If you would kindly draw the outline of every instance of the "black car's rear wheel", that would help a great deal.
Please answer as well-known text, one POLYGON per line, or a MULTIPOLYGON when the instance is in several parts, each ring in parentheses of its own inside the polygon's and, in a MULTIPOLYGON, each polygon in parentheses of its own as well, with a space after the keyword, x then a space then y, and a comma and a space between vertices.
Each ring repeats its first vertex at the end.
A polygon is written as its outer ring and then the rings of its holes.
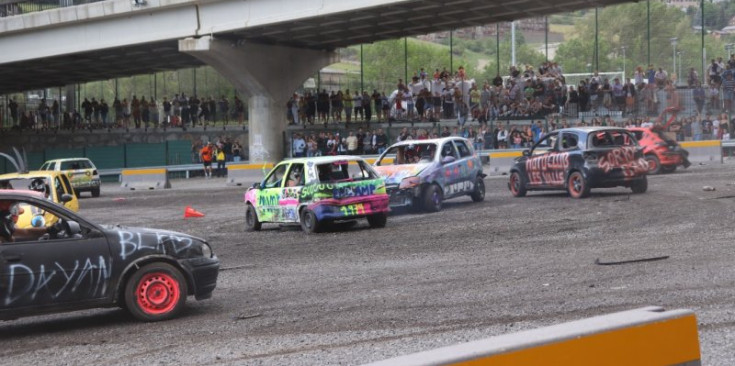
POLYGON ((99 197, 100 195, 100 189, 98 186, 97 188, 93 188, 91 191, 92 197, 99 197))
POLYGON ((580 171, 576 171, 571 173, 568 179, 567 183, 568 191, 571 197, 576 198, 584 198, 589 196, 590 190, 588 183, 580 171))
POLYGON ((186 281, 179 270, 167 263, 151 263, 142 267, 133 274, 128 281, 125 288, 125 304, 127 309, 135 318, 145 321, 159 321, 173 318, 181 312, 185 305, 188 290, 186 281))
POLYGON ((475 181, 474 186, 474 190, 472 194, 471 195, 472 200, 475 202, 480 202, 484 200, 485 196, 485 189, 484 180, 482 177, 478 176, 475 181))
POLYGON ((367 216, 367 220, 371 228, 384 228, 387 222, 387 214, 385 213, 377 213, 379 214, 374 214, 367 216))
POLYGON ((647 190, 647 178, 648 177, 644 176, 640 179, 636 180, 631 183, 631 189, 633 193, 638 194, 645 193, 647 190))
POLYGON ((522 178, 519 172, 513 172, 510 177, 509 184, 509 188, 511 192, 514 197, 522 197, 526 195, 527 191, 525 185, 525 183, 522 178))

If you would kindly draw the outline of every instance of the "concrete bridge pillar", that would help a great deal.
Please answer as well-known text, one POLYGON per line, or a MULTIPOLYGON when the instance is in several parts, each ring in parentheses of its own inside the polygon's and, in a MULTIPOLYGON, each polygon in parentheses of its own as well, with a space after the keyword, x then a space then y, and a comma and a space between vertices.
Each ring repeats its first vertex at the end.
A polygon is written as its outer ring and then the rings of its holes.
POLYGON ((251 162, 276 162, 284 158, 284 148, 283 133, 287 125, 286 104, 292 93, 308 78, 324 67, 338 61, 337 53, 333 52, 244 42, 238 42, 216 39, 210 36, 198 38, 188 38, 179 41, 179 50, 195 57, 209 65, 231 81, 239 90, 248 96, 249 122, 249 150, 251 162))

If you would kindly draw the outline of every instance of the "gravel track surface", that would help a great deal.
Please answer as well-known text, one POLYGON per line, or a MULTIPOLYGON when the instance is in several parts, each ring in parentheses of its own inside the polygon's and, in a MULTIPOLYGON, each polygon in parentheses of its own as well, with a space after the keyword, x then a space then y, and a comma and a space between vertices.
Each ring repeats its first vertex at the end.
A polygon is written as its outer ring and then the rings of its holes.
POLYGON ((369 229, 363 219, 354 226, 335 227, 330 233, 306 235, 299 228, 264 225, 262 232, 244 233, 243 187, 225 187, 224 179, 173 180, 174 189, 155 191, 121 191, 116 184, 104 184, 101 198, 81 198, 81 214, 99 223, 115 223, 175 230, 207 238, 223 265, 213 299, 198 302, 191 298, 182 317, 161 323, 140 323, 119 309, 101 309, 0 322, 0 358, 5 365, 355 365, 448 345, 651 305, 694 310, 698 317, 703 365, 735 365, 735 234, 735 163, 711 166, 695 166, 673 174, 649 177, 649 192, 634 196, 625 188, 593 190, 590 199, 575 200, 560 192, 533 192, 524 198, 512 198, 507 189, 507 177, 486 178, 486 201, 476 204, 467 197, 446 202, 443 211, 435 214, 393 213, 384 229, 369 229), (597 265, 594 261, 620 261, 670 255, 666 260, 606 266, 597 265), (204 218, 183 220, 186 204, 206 214, 204 218), (716 191, 702 191, 704 185, 716 187, 716 191))

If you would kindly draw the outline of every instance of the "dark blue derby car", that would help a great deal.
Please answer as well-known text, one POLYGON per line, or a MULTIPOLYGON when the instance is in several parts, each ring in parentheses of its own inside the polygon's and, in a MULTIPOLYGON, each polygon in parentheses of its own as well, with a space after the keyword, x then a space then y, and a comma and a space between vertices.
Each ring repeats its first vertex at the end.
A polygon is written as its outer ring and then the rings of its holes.
POLYGON ((220 264, 207 242, 202 239, 171 231, 128 227, 97 225, 69 210, 30 191, 0 190, 0 319, 5 320, 40 314, 103 307, 121 307, 126 309, 136 318, 146 321, 156 321, 172 318, 180 313, 189 295, 194 296, 197 300, 210 298, 215 288, 220 264), (31 228, 21 228, 16 225, 18 215, 28 210, 38 215, 31 228), (53 226, 45 226, 43 221, 51 216, 59 219, 53 226))
POLYGON ((553 131, 539 141, 529 150, 525 150, 522 157, 517 158, 510 172, 509 189, 514 196, 521 197, 531 190, 567 190, 571 197, 580 198, 588 196, 591 188, 605 188, 621 186, 631 188, 634 193, 644 193, 647 189, 647 163, 634 135, 626 129, 610 127, 581 127, 557 130, 553 131))

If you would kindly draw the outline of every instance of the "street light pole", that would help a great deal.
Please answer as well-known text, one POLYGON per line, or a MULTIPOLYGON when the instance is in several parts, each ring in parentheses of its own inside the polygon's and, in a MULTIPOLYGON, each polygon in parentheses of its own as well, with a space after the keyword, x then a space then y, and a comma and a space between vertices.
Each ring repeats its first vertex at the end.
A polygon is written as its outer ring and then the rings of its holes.
MULTIPOLYGON (((673 47, 673 55, 672 53, 673 62, 672 73, 676 72, 676 46, 678 42, 678 38, 674 37, 670 39, 670 40, 673 47)), ((678 74, 677 76, 677 81, 680 76, 678 74)))
POLYGON ((623 54, 623 80, 624 84, 627 83, 626 63, 626 46, 621 46, 621 47, 623 54))

